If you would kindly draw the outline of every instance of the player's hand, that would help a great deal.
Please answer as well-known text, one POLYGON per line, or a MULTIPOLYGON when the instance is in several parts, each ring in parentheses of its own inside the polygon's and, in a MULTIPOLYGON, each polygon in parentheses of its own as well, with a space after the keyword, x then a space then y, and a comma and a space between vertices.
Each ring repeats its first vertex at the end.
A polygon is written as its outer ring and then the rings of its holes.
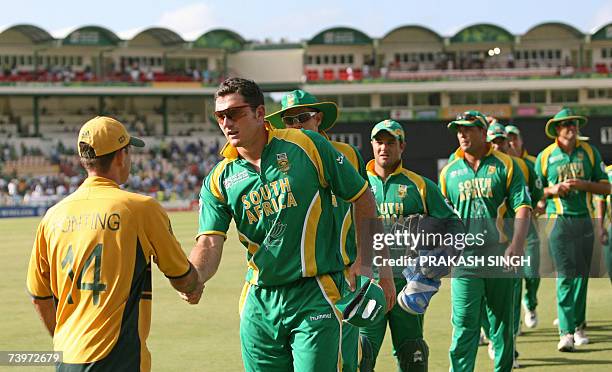
POLYGON ((198 282, 196 288, 192 291, 188 293, 178 292, 180 297, 184 300, 190 304, 198 304, 201 298, 205 286, 204 283, 202 283, 198 282))
POLYGON ((357 287, 356 281, 359 276, 364 276, 369 278, 373 278, 373 273, 371 267, 366 266, 362 265, 362 260, 358 257, 355 261, 350 267, 348 271, 348 280, 351 291, 355 291, 357 287))
POLYGON ((608 244, 609 239, 609 235, 607 229, 605 228, 601 228, 600 235, 600 241, 602 245, 604 245, 608 244))
POLYGON ((395 286, 393 278, 380 278, 378 283, 383 290, 385 297, 387 305, 387 313, 391 310, 395 304, 397 295, 395 286))
POLYGON ((569 186, 571 190, 576 190, 585 191, 585 190, 587 186, 587 182, 584 180, 576 178, 571 179, 567 180, 564 183, 569 186))
POLYGON ((536 206, 533 211, 535 216, 538 216, 544 214, 546 209, 546 200, 542 199, 543 200, 539 200, 536 206))
MULTIPOLYGON (((505 258, 518 257, 522 257, 524 254, 524 250, 522 246, 513 242, 509 245, 505 251, 505 255, 504 253, 505 258)), ((505 268, 508 271, 512 271, 517 272, 519 267, 518 266, 514 266, 506 265, 505 268)))
POLYGON ((561 197, 565 197, 569 192, 571 189, 570 184, 568 184, 566 180, 564 182, 554 185, 552 189, 553 195, 557 195, 561 197))

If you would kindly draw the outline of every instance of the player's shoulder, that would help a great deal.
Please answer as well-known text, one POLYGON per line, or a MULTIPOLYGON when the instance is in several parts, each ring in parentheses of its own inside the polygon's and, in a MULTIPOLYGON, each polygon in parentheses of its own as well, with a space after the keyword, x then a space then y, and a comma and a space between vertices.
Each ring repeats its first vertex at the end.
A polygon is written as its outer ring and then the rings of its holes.
POLYGON ((522 168, 527 168, 527 161, 524 159, 520 157, 510 155, 511 159, 518 165, 522 168))
POLYGON ((213 166, 208 175, 208 177, 217 177, 220 175, 227 169, 228 165, 232 163, 235 159, 224 158, 218 162, 213 166))
POLYGON ((341 152, 346 155, 348 155, 355 154, 358 150, 351 145, 346 143, 345 143, 337 141, 330 141, 330 142, 335 149, 341 152))
POLYGON ((318 153, 323 149, 329 150, 333 149, 333 147, 329 140, 322 135, 314 131, 299 129, 301 130, 293 129, 276 129, 272 131, 272 140, 277 140, 296 146, 299 150, 311 155, 318 153))
POLYGON ((531 162, 533 165, 536 161, 536 157, 530 154, 526 154, 523 159, 528 163, 531 162))
POLYGON ((440 172, 440 177, 445 179, 447 175, 450 170, 455 169, 461 167, 462 163, 461 162, 462 158, 460 157, 456 157, 451 160, 444 166, 440 172))
POLYGON ((291 142, 298 142, 312 140, 323 140, 327 142, 328 140, 324 137, 318 133, 313 131, 302 129, 288 129, 275 129, 271 131, 271 135, 273 139, 285 140, 291 142))
POLYGON ((558 147, 557 143, 555 142, 553 142, 545 148, 538 154, 537 159, 541 159, 549 157, 551 153, 557 149, 558 147))
POLYGON ((137 193, 125 190, 117 190, 116 197, 113 203, 124 203, 129 210, 136 211, 145 211, 145 212, 151 208, 162 208, 161 204, 154 198, 150 196, 137 193))
POLYGON ((437 188, 437 185, 430 179, 420 174, 405 168, 402 168, 401 173, 412 182, 416 184, 420 188, 437 188))
POLYGON ((360 154, 358 149, 354 146, 350 144, 345 143, 336 141, 329 141, 335 149, 346 157, 356 169, 359 169, 360 165, 363 161, 360 154))

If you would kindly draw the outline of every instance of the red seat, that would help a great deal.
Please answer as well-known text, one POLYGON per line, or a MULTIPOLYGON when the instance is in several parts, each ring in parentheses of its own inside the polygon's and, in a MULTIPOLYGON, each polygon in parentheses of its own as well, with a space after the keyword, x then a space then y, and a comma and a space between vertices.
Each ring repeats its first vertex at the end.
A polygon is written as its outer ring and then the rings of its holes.
POLYGON ((354 80, 362 80, 363 78, 363 74, 361 69, 360 68, 356 68, 353 70, 353 74, 354 80))
POLYGON ((340 69, 339 72, 339 79, 344 81, 348 80, 348 74, 346 70, 347 69, 340 69))
POLYGON ((308 82, 309 81, 315 81, 319 80, 319 71, 315 69, 309 69, 306 74, 308 82))
POLYGON ((325 69, 323 73, 324 77, 324 80, 328 80, 329 81, 334 80, 334 71, 331 69, 325 69))

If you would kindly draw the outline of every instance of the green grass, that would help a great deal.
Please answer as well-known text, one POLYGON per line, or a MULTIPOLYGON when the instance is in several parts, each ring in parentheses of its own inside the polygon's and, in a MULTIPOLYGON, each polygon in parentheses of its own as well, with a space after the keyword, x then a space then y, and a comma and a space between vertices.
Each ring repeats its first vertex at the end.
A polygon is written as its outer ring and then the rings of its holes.
MULTIPOLYGON (((153 356, 153 371, 237 371, 242 369, 239 341, 238 302, 245 270, 244 251, 235 234, 230 231, 219 272, 206 286, 201 303, 191 307, 179 299, 163 275, 154 268, 153 321, 148 343, 153 356)), ((563 354, 556 351, 557 333, 551 322, 556 316, 553 279, 545 279, 540 287, 539 296, 540 325, 537 329, 525 331, 518 341, 521 364, 531 371, 608 371, 612 366, 612 287, 608 279, 594 279, 590 281, 588 310, 589 336, 594 343, 581 347, 577 353, 563 354)), ((0 219, 0 269, 3 279, 0 283, 0 307, 2 315, 0 322, 0 350, 48 350, 52 348, 51 340, 34 311, 25 289, 26 270, 38 219, 0 219)), ((448 349, 451 337, 449 284, 447 280, 426 314, 426 339, 430 346, 430 371, 448 371, 448 349)), ((175 213, 171 215, 176 235, 187 252, 191 249, 197 226, 197 215, 193 213, 175 213)), ((378 371, 395 371, 395 366, 391 351, 390 338, 388 334, 378 361, 378 371)), ((477 371, 490 371, 493 365, 482 346, 478 352, 477 371)), ((45 369, 23 368, 19 371, 45 369)), ((4 370, 15 370, 4 366, 4 370)))

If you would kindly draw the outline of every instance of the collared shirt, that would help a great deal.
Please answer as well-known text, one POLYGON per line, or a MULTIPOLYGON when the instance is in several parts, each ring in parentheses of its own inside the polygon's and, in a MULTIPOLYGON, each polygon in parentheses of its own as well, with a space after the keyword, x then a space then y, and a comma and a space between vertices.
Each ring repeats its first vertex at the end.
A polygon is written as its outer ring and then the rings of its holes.
POLYGON ((508 237, 504 231, 505 225, 503 218, 507 216, 508 208, 515 212, 521 208, 531 208, 531 201, 525 180, 515 161, 509 156, 493 149, 490 145, 487 154, 482 158, 476 171, 465 161, 463 152, 460 148, 455 154, 455 159, 444 167, 440 175, 439 182, 442 193, 452 204, 466 223, 470 232, 477 233, 487 229, 488 237, 488 242, 508 242, 508 237), (474 224, 474 220, 482 220, 474 224))
MULTIPOLYGON (((535 163, 535 171, 541 182, 543 187, 552 186, 570 179, 576 178, 588 181, 609 183, 604 163, 602 162, 600 153, 595 147, 585 142, 578 140, 572 153, 568 154, 561 149, 556 141, 541 152, 538 156, 535 163)), ((584 216, 590 214, 591 194, 580 190, 572 190, 565 197, 555 196, 547 200, 546 210, 547 214, 552 215, 584 216)))
POLYGON ((345 266, 336 242, 338 237, 334 219, 332 195, 349 202, 356 201, 367 189, 367 181, 363 179, 343 154, 336 151, 324 137, 312 131, 288 129, 268 130, 268 140, 262 152, 259 172, 247 161, 239 157, 236 149, 227 144, 222 151, 223 159, 204 180, 200 195, 199 235, 208 234, 226 235, 232 217, 235 222, 240 240, 247 250, 248 270, 246 280, 253 284, 263 286, 283 285, 299 279, 343 270, 345 266))
POLYGON ((446 200, 435 183, 427 178, 404 168, 401 164, 384 180, 374 172, 375 160, 371 160, 366 167, 371 189, 376 199, 378 214, 384 220, 390 222, 399 218, 415 214, 426 214, 441 219, 452 218, 456 219, 458 216, 446 200))
POLYGON ((151 258, 165 275, 172 278, 187 275, 190 267, 185 255, 173 234, 169 218, 159 203, 152 198, 121 190, 115 182, 101 177, 89 177, 75 192, 50 209, 39 224, 28 270, 27 287, 34 298, 55 298, 57 302, 56 327, 53 339, 55 350, 63 351, 63 362, 78 364, 92 363, 102 366, 112 364, 145 371, 150 369, 150 356, 145 343, 151 323, 151 258))

